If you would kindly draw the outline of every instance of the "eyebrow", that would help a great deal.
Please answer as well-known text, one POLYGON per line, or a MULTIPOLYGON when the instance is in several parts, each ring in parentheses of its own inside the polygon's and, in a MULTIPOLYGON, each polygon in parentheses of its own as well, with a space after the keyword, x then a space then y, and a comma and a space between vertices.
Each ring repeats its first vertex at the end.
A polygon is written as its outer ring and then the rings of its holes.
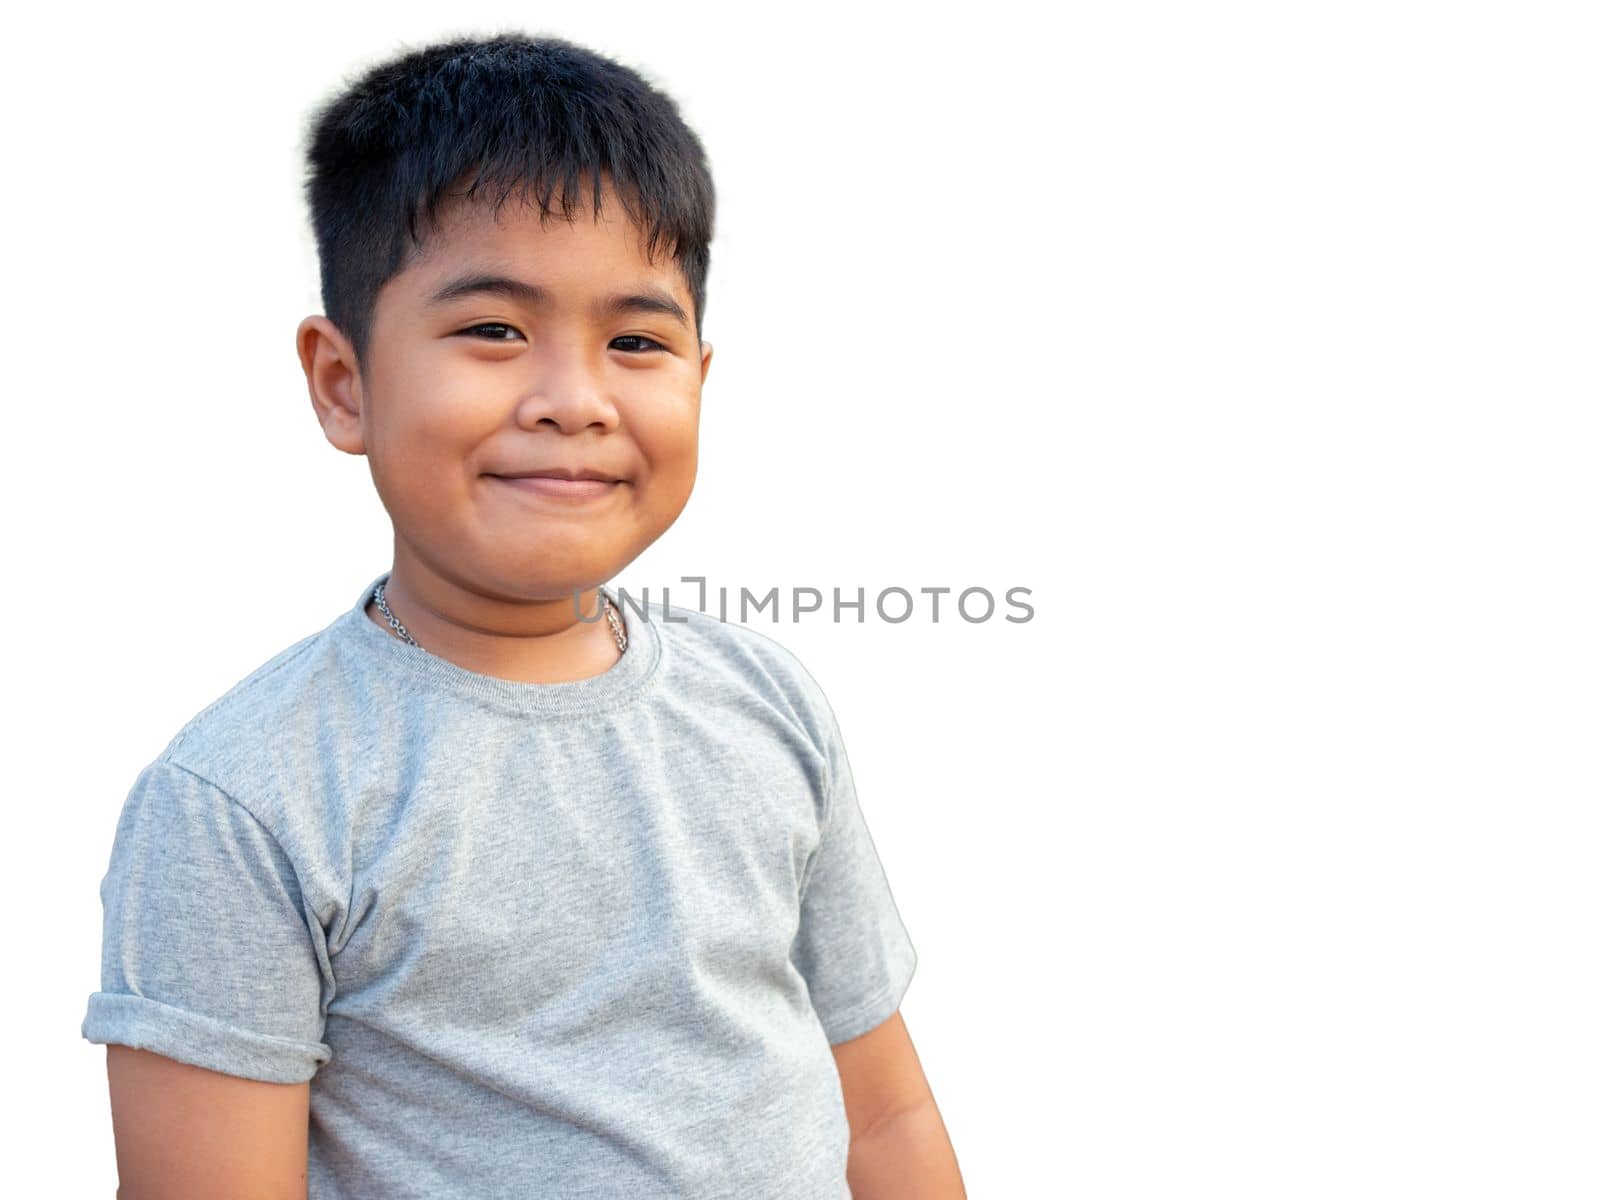
MULTIPOLYGON (((437 307, 471 295, 496 295, 535 307, 547 307, 554 303, 553 293, 542 286, 508 276, 488 272, 474 271, 448 280, 429 294, 424 303, 427 308, 437 307)), ((693 325, 684 310, 668 291, 658 287, 646 286, 639 291, 616 293, 600 298, 594 305, 594 314, 604 319, 631 313, 658 314, 668 316, 689 329, 693 325)))

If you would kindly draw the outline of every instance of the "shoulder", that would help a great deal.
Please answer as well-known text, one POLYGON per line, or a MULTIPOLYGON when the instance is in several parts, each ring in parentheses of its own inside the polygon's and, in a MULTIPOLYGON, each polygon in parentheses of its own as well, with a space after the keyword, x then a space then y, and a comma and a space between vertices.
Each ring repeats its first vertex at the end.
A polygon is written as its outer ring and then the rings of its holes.
POLYGON ((645 610, 674 658, 679 675, 689 674, 752 692, 805 729, 813 744, 823 750, 830 738, 833 719, 829 704, 817 680, 796 654, 770 634, 674 602, 667 606, 653 597, 645 610))
POLYGON ((158 758, 208 781, 264 819, 274 806, 260 785, 264 781, 291 779, 307 747, 317 745, 316 730, 324 726, 327 705, 340 703, 338 648, 329 626, 288 645, 205 705, 173 736, 158 758))

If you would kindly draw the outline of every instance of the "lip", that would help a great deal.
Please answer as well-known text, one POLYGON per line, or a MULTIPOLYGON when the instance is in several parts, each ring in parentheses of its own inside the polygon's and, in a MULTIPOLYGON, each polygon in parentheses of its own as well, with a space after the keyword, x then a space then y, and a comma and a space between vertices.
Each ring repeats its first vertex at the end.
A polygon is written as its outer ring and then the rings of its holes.
POLYGON ((513 477, 490 475, 488 477, 511 487, 520 492, 564 500, 588 500, 610 494, 621 482, 593 479, 571 479, 549 476, 523 476, 513 477))

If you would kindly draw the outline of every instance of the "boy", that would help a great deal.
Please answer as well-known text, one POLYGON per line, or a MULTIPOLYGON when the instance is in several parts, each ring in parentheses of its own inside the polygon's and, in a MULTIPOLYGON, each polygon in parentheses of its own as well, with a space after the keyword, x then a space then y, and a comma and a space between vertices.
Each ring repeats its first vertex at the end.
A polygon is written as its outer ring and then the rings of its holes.
POLYGON ((328 314, 303 321, 296 339, 317 419, 334 447, 365 457, 394 529, 394 563, 333 623, 287 648, 200 712, 140 774, 123 808, 106 877, 102 989, 91 996, 82 1032, 106 1050, 123 1197, 924 1197, 964 1196, 953 1152, 898 1010, 916 962, 864 824, 839 731, 823 694, 796 659, 766 636, 677 606, 618 606, 600 586, 662 534, 686 505, 695 476, 700 392, 713 351, 700 337, 715 196, 702 148, 671 102, 631 70, 562 40, 509 34, 433 45, 379 65, 318 113, 311 133, 308 190, 328 314))

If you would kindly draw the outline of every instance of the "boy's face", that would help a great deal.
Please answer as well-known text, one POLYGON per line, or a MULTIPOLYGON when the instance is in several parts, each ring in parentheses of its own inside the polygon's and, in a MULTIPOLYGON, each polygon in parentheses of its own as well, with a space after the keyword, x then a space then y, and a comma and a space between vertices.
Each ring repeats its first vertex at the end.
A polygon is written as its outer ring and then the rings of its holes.
POLYGON ((693 303, 677 265, 667 256, 650 265, 640 238, 608 184, 599 221, 587 202, 569 223, 556 212, 541 228, 538 209, 511 197, 496 217, 486 205, 453 203, 415 261, 384 285, 376 298, 364 381, 353 371, 337 377, 346 399, 317 405, 329 441, 350 453, 365 454, 402 554, 472 589, 522 600, 566 598, 608 579, 663 534, 687 504, 696 475, 700 395, 712 353, 693 328, 693 303), (504 476, 558 468, 598 472, 610 481, 551 494, 560 484, 511 483, 504 476), (616 297, 654 296, 654 307, 638 300, 607 310, 605 301, 616 297))

